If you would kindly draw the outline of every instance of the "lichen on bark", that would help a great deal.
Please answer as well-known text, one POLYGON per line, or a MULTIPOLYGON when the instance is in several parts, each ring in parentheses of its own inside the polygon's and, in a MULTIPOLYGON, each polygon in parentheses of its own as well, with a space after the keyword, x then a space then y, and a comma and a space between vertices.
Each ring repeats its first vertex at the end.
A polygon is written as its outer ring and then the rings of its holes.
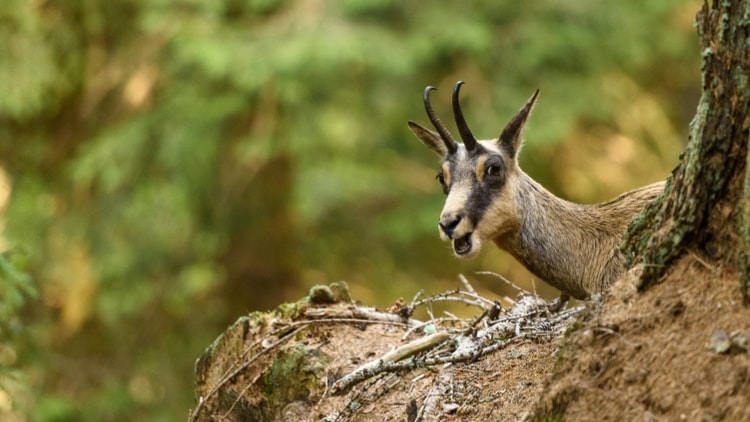
MULTIPOLYGON (((741 290, 745 304, 750 306, 750 295, 747 288, 750 284, 750 172, 746 171, 744 180, 743 195, 741 199, 741 223, 739 232, 741 249, 740 264, 741 290)), ((750 169, 750 153, 747 154, 746 169, 750 169)))

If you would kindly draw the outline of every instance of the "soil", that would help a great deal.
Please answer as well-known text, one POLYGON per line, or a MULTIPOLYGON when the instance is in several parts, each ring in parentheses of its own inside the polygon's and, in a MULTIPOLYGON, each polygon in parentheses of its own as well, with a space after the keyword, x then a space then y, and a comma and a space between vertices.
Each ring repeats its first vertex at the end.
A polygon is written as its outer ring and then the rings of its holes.
POLYGON ((560 366, 550 380, 537 408, 538 414, 561 414, 568 420, 676 420, 705 421, 709 420, 750 421, 750 357, 747 340, 750 336, 750 309, 742 304, 738 275, 708 265, 695 254, 689 254, 680 260, 660 283, 643 293, 637 293, 633 287, 637 271, 631 271, 611 289, 599 311, 582 322, 581 328, 565 343, 560 366))
MULTIPOLYGON (((498 351, 475 360, 371 376, 338 396, 330 393, 332 382, 404 343, 405 325, 339 317, 352 308, 349 302, 338 297, 330 303, 313 305, 337 317, 333 320, 315 320, 300 316, 311 306, 309 300, 279 308, 276 312, 246 316, 225 332, 206 352, 196 366, 196 409, 190 420, 380 421, 451 420, 673 420, 750 420, 750 356, 747 339, 750 335, 750 309, 743 306, 736 274, 706 265, 698 256, 690 254, 682 258, 659 284, 640 294, 632 287, 638 270, 630 271, 598 301, 589 303, 589 309, 561 335, 516 339, 498 351)), ((422 335, 411 332, 408 341, 422 335)))

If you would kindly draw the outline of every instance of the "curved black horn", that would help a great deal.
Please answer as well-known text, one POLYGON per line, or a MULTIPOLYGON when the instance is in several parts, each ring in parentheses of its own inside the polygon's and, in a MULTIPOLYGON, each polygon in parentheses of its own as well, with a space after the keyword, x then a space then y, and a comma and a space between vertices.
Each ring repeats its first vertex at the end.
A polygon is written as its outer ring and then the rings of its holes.
POLYGON ((430 91, 435 89, 437 89, 431 86, 426 86, 423 99, 426 112, 431 122, 439 134, 447 149, 450 155, 451 154, 455 153, 458 147, 455 140, 449 131, 436 115, 431 106, 429 98, 430 91))
POLYGON ((454 87, 452 102, 456 124, 463 142, 468 151, 472 151, 477 145, 477 141, 468 127, 460 107, 459 100, 459 95, 460 87, 465 83, 462 81, 458 81, 454 87))

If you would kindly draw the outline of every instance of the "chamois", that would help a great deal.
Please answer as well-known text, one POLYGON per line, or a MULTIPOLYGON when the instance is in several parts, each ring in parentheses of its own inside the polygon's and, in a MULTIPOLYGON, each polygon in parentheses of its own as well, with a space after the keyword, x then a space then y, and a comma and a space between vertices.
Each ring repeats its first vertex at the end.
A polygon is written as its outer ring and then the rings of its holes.
POLYGON ((453 253, 462 258, 474 257, 486 241, 492 241, 501 249, 507 251, 535 275, 560 290, 564 302, 569 295, 581 299, 606 289, 624 270, 624 257, 619 247, 625 231, 633 218, 646 204, 659 196, 664 187, 664 181, 625 193, 605 203, 590 205, 575 204, 556 197, 522 171, 517 161, 526 122, 539 94, 538 89, 504 128, 497 139, 477 141, 467 125, 459 104, 459 92, 463 81, 458 81, 453 92, 452 103, 455 120, 463 143, 457 143, 447 128, 437 117, 430 103, 429 96, 434 87, 428 86, 424 92, 423 101, 429 119, 438 132, 431 131, 412 121, 407 122, 410 130, 429 148, 441 157, 442 161, 437 177, 447 198, 438 223, 441 239, 452 242, 453 253))

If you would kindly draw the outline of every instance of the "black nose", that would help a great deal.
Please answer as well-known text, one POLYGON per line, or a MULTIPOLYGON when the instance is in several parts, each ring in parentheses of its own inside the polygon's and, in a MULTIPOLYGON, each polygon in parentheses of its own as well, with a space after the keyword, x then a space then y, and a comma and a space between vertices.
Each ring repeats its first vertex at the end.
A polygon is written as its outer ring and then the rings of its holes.
POLYGON ((451 236, 453 232, 460 222, 463 216, 458 215, 444 222, 443 220, 439 221, 439 226, 448 237, 452 237, 451 236))

